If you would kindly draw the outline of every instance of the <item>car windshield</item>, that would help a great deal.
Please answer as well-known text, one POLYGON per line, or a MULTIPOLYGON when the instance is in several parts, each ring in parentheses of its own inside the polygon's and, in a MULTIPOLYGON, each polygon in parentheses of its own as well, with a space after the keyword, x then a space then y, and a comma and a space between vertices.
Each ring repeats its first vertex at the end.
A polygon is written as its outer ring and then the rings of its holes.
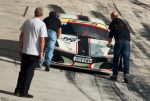
POLYGON ((102 29, 98 27, 93 26, 85 24, 70 22, 67 23, 62 25, 62 32, 63 34, 67 34, 71 35, 80 36, 92 38, 102 40, 106 40, 108 37, 108 32, 107 31, 102 29))

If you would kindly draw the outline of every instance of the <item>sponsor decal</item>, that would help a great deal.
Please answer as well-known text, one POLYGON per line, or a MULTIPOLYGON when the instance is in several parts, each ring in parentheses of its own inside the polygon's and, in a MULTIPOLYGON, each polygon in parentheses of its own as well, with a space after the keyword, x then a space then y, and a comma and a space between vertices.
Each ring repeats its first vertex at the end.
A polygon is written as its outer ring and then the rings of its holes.
POLYGON ((74 57, 73 60, 73 61, 83 63, 91 64, 93 62, 92 58, 87 56, 82 56, 78 55, 74 57))

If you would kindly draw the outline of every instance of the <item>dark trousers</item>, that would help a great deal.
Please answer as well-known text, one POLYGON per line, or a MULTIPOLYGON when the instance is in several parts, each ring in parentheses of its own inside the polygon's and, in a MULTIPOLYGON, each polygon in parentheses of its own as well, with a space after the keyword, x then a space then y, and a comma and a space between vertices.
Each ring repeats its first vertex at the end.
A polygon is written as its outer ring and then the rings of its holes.
POLYGON ((23 54, 22 53, 21 66, 21 71, 20 69, 17 85, 15 91, 15 93, 26 94, 28 94, 28 89, 29 91, 30 86, 34 73, 35 67, 36 69, 36 64, 38 60, 38 56, 23 54))
POLYGON ((123 59, 124 71, 124 75, 129 74, 129 70, 130 64, 129 64, 130 50, 130 42, 126 40, 119 40, 118 42, 117 40, 114 46, 114 52, 113 67, 113 75, 118 75, 118 67, 120 55, 123 59))

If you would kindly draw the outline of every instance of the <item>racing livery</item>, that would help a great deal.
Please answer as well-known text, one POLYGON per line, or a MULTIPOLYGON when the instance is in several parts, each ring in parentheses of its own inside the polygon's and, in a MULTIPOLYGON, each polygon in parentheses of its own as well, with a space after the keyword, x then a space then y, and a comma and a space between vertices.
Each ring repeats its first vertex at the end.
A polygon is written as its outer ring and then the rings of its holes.
POLYGON ((109 47, 107 47, 108 31, 108 26, 101 20, 97 18, 89 18, 86 16, 79 15, 75 15, 61 14, 60 17, 60 19, 62 23, 62 33, 61 38, 57 40, 54 53, 54 56, 52 60, 52 65, 56 65, 79 68, 83 69, 87 69, 97 71, 106 72, 110 73, 111 72, 112 64, 112 57, 113 59, 112 51, 113 49, 109 47))

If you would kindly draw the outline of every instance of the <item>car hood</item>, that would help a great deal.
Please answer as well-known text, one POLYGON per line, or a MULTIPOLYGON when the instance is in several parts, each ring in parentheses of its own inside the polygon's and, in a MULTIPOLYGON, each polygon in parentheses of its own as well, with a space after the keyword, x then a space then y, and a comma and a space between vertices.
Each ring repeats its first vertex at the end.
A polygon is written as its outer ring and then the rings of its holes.
MULTIPOLYGON (((87 47, 86 46, 86 44, 81 46, 79 44, 80 41, 83 41, 77 37, 79 36, 68 35, 62 34, 61 38, 57 40, 59 44, 59 48, 63 51, 68 52, 72 52, 74 54, 82 55, 84 54, 79 54, 80 48, 87 47)), ((107 47, 107 40, 100 40, 89 38, 87 38, 88 42, 87 46, 89 47, 83 49, 85 50, 83 51, 88 51, 88 56, 96 57, 103 56, 111 55, 113 54, 109 54, 111 48, 107 47)))

